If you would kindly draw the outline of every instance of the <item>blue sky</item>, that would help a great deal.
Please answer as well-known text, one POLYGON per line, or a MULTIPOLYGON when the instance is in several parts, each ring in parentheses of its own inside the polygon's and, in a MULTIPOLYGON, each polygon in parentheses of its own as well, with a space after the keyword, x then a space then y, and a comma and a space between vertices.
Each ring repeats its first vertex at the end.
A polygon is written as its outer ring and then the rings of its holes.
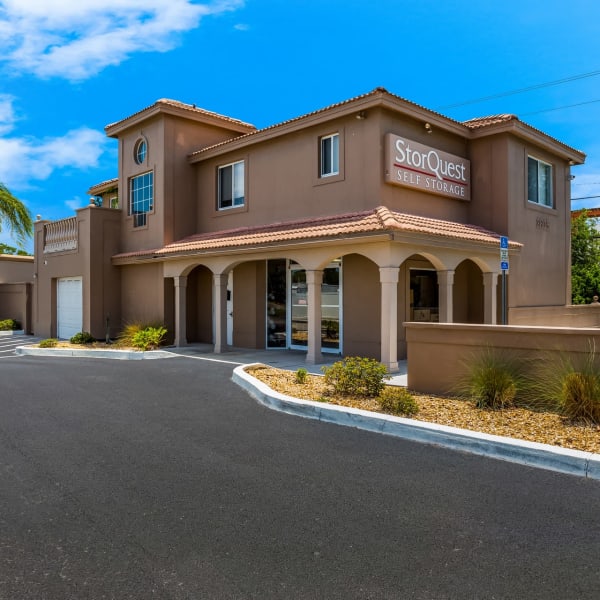
MULTIPOLYGON (((572 197, 600 195, 600 8, 598 0, 503 0, 343 0, 219 0, 212 2, 189 0, 0 0, 0 180, 36 214, 51 220, 72 216, 74 209, 88 204, 88 187, 117 175, 117 145, 104 135, 104 127, 164 98, 180 100, 264 127, 352 97, 379 87, 459 120, 500 113, 514 113, 528 123, 588 154, 586 165, 574 169, 572 197), (503 93, 536 86, 528 91, 507 95, 503 93), (555 85, 540 85, 565 80, 555 85)), ((573 208, 600 206, 600 198, 573 202, 573 208)), ((12 243, 4 228, 0 241, 12 243)))

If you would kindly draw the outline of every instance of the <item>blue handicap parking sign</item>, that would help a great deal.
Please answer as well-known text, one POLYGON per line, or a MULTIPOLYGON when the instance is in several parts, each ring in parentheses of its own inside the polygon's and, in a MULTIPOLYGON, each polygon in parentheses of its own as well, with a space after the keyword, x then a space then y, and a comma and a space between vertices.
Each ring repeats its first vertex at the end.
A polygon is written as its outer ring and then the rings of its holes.
POLYGON ((500 239, 500 248, 503 249, 508 249, 508 237, 504 236, 501 236, 500 239))

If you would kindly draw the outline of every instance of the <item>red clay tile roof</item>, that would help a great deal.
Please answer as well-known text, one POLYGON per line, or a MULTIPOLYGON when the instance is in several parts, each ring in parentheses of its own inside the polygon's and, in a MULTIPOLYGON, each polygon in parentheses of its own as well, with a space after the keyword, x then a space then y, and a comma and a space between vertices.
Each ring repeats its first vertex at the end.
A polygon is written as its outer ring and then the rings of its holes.
POLYGON ((441 118, 450 124, 461 126, 466 128, 465 134, 468 135, 469 130, 474 131, 498 124, 512 122, 520 124, 527 130, 541 134, 546 138, 559 144, 569 152, 584 153, 574 148, 519 119, 515 114, 502 114, 475 118, 461 122, 394 94, 382 87, 378 87, 371 91, 288 120, 246 133, 200 149, 190 154, 189 158, 194 162, 200 158, 202 154, 267 132, 278 129, 299 121, 331 110, 340 107, 378 96, 385 97, 404 103, 408 106, 421 110, 441 118))
POLYGON ((106 191, 109 189, 116 188, 118 184, 118 178, 112 178, 114 179, 107 180, 94 185, 90 187, 87 193, 92 194, 99 191, 106 191))
POLYGON ((475 129, 500 123, 508 122, 514 120, 519 120, 517 116, 512 114, 501 114, 497 115, 488 116, 473 118, 463 122, 466 126, 472 129, 475 129))
POLYGON ((394 94, 393 94, 383 87, 377 87, 371 91, 327 106, 310 112, 254 131, 195 151, 189 156, 193 157, 210 150, 233 143, 243 138, 247 138, 261 133, 270 131, 325 112, 366 99, 380 95, 385 96, 404 103, 412 107, 425 111, 430 114, 438 116, 449 122, 462 127, 464 124, 423 106, 394 94))
MULTIPOLYGON (((252 227, 248 227, 193 235, 159 249, 124 253, 113 256, 114 259, 179 256, 196 254, 210 250, 234 251, 244 247, 282 244, 292 241, 324 239, 364 234, 399 233, 415 233, 455 240, 476 242, 499 247, 500 235, 478 226, 396 212, 381 206, 374 210, 252 227)), ((522 244, 511 242, 511 248, 520 248, 522 244)))
POLYGON ((194 104, 188 104, 170 99, 163 98, 158 100, 153 104, 132 114, 127 117, 113 123, 106 125, 105 131, 154 108, 159 108, 162 106, 168 106, 200 115, 204 115, 236 125, 254 129, 254 125, 244 122, 243 121, 214 112, 199 108, 194 104))
POLYGON ((566 144, 560 140, 529 124, 523 121, 513 114, 501 114, 474 118, 463 122, 463 124, 473 131, 505 123, 513 122, 526 130, 540 134, 547 139, 557 143, 564 148, 570 153, 574 152, 583 156, 582 163, 585 156, 583 152, 566 144))

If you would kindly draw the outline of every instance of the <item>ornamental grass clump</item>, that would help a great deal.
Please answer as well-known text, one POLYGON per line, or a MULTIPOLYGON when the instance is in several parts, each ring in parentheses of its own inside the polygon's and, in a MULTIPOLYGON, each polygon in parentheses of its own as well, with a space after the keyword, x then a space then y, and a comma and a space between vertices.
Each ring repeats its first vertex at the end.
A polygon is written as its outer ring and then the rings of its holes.
POLYGON ((530 395, 533 400, 545 408, 557 411, 568 419, 587 423, 600 424, 600 359, 595 350, 595 343, 590 340, 588 352, 582 354, 568 353, 548 354, 539 361, 535 375, 535 382, 531 384, 530 395))
POLYGON ((384 380, 389 378, 386 367, 374 359, 357 357, 347 357, 329 367, 322 367, 326 384, 332 387, 333 395, 376 398, 382 392, 385 386, 384 380))
POLYGON ((499 350, 488 348, 480 354, 473 357, 465 364, 465 373, 459 381, 455 390, 458 394, 474 401, 477 408, 488 409, 502 409, 514 405, 517 397, 526 382, 521 366, 515 357, 499 350))

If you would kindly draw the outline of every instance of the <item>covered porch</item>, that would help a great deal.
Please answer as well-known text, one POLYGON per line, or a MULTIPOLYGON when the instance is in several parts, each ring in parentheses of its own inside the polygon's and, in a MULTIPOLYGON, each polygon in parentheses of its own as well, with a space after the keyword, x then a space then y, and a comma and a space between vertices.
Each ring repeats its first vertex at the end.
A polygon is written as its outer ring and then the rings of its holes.
MULTIPOLYGON (((403 321, 428 320, 445 323, 460 321, 496 324, 498 312, 498 261, 499 235, 473 226, 393 212, 381 207, 373 211, 307 221, 192 236, 163 248, 146 257, 136 254, 135 260, 162 261, 166 294, 173 294, 164 306, 171 306, 175 346, 184 347, 190 342, 210 343, 217 355, 239 346, 260 350, 270 348, 267 334, 269 285, 268 278, 269 261, 284 261, 289 268, 302 271, 305 330, 304 356, 307 365, 322 364, 328 349, 323 347, 324 323, 324 274, 333 263, 340 264, 339 303, 339 355, 362 355, 377 358, 393 373, 397 373, 406 350, 403 321), (417 305, 420 295, 414 292, 415 273, 430 274, 427 278, 435 282, 435 306, 422 307, 417 305)), ((131 256, 120 255, 113 258, 114 264, 130 264, 131 256)), ((292 330, 289 330, 282 348, 291 348, 292 330)), ((511 252, 518 252, 520 245, 512 243, 511 252)), ((293 301, 289 287, 286 296, 292 306, 293 301)))

